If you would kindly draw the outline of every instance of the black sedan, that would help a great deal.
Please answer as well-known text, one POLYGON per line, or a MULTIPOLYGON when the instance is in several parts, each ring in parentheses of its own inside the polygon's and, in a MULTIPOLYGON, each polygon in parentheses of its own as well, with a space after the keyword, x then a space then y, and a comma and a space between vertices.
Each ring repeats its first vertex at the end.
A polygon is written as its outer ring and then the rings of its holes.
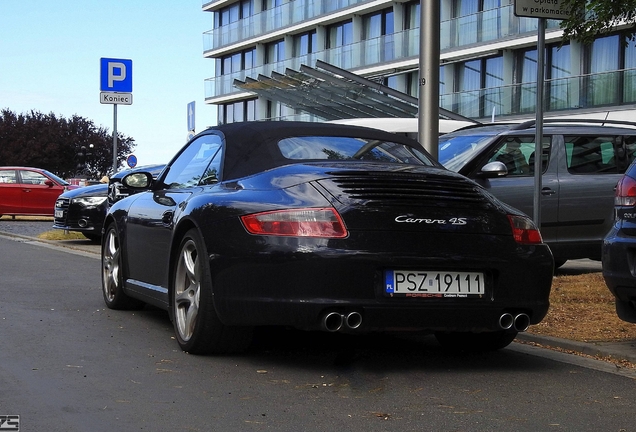
POLYGON ((150 173, 137 172, 122 178, 123 185, 139 192, 114 204, 107 213, 102 249, 103 296, 107 306, 113 309, 141 308, 146 302, 169 311, 180 347, 191 353, 223 353, 240 351, 248 346, 255 326, 271 325, 335 332, 434 332, 441 344, 451 348, 492 350, 507 346, 519 332, 541 321, 547 312, 554 264, 552 256, 531 219, 496 199, 472 181, 435 163, 416 141, 377 130, 352 126, 291 122, 249 122, 213 127, 196 136, 182 149, 155 181, 150 173))
POLYGON ((166 165, 152 165, 119 171, 110 179, 108 184, 103 183, 70 190, 61 194, 55 202, 53 228, 68 231, 76 231, 81 233, 87 238, 96 242, 100 241, 102 232, 104 218, 109 205, 123 197, 127 196, 131 193, 121 186, 120 180, 129 173, 141 170, 149 172, 156 177, 166 165))

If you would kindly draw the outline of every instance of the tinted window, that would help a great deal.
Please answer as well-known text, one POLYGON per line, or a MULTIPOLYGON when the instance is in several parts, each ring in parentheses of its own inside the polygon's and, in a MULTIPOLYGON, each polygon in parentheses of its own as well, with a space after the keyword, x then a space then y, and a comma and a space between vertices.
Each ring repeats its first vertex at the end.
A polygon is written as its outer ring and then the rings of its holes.
MULTIPOLYGON (((498 144, 495 153, 489 158, 488 162, 498 161, 504 163, 508 170, 508 175, 519 176, 532 175, 534 171, 535 139, 533 135, 532 137, 508 137, 498 144)), ((546 170, 549 158, 551 137, 548 136, 543 138, 543 151, 542 172, 546 170)))
POLYGON ((284 157, 295 160, 353 160, 376 161, 396 163, 424 165, 432 165, 432 163, 424 153, 412 147, 397 143, 378 140, 348 137, 316 136, 309 137, 294 137, 281 140, 278 145, 284 157))
POLYGON ((209 168, 215 155, 219 154, 218 158, 213 160, 219 164, 222 142, 221 138, 216 135, 205 135, 198 138, 187 146, 183 152, 173 161, 163 181, 167 188, 178 189, 196 186, 200 184, 209 184, 217 181, 218 179, 211 180, 211 175, 218 176, 218 166, 216 172, 212 173, 209 168))
POLYGON ((567 167, 569 172, 575 174, 614 173, 618 173, 618 169, 616 163, 614 148, 614 137, 609 136, 601 137, 579 136, 565 136, 566 157, 567 167))

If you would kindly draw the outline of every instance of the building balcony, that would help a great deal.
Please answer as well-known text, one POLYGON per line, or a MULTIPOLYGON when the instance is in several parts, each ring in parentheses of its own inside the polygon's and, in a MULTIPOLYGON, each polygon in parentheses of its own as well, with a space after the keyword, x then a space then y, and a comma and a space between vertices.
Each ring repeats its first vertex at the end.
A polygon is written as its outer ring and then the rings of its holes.
POLYGON ((332 1, 310 0, 295 0, 237 21, 203 33, 204 53, 233 45, 280 31, 289 27, 303 24, 308 27, 312 26, 311 20, 360 4, 369 3, 377 3, 377 0, 340 0, 332 1))
MULTIPOLYGON (((545 81, 544 86, 544 108, 546 112, 556 112, 565 111, 569 113, 585 110, 636 104, 636 69, 625 69, 617 71, 594 74, 589 74, 545 81)), ((489 119, 493 116, 526 116, 536 113, 536 82, 532 82, 485 89, 444 94, 440 96, 440 107, 474 119, 489 119)))
MULTIPOLYGON (((204 55, 239 44, 246 43, 260 37, 266 38, 269 33, 285 34, 289 27, 296 25, 305 25, 308 29, 316 26, 310 20, 356 5, 377 2, 366 0, 340 0, 332 2, 296 0, 206 32, 203 35, 204 55)), ((514 16, 514 4, 499 8, 440 22, 440 50, 466 47, 475 44, 515 37, 527 33, 537 31, 537 19, 523 18, 514 16)), ((547 19, 547 29, 559 28, 559 21, 547 19)))
MULTIPOLYGON (((544 111, 549 112, 565 112, 572 114, 578 111, 597 110, 606 107, 614 109, 618 106, 636 106, 636 68, 610 72, 594 74, 589 74, 545 81, 544 86, 544 111)), ((477 90, 449 93, 440 95, 440 107, 458 114, 478 120, 488 120, 492 117, 526 117, 536 113, 536 82, 531 82, 477 90)), ((296 70, 306 61, 315 62, 315 58, 309 57, 286 62, 287 67, 296 70)), ((281 71, 276 65, 270 65, 269 73, 263 70, 263 75, 268 75, 273 71, 281 71)), ((226 85, 231 86, 235 77, 228 76, 226 85)), ((242 80, 239 75, 235 78, 242 80)))

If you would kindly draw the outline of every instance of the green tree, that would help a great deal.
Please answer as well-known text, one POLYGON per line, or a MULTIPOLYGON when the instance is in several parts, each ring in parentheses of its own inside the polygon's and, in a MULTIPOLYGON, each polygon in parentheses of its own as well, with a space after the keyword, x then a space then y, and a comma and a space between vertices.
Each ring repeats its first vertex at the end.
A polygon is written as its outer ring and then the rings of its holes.
MULTIPOLYGON (((112 174, 112 134, 106 128, 96 127, 92 121, 74 114, 69 120, 51 113, 46 115, 35 111, 24 114, 17 114, 5 108, 0 113, 0 165, 32 166, 49 170, 64 178, 80 176, 96 179, 112 174)), ((121 164, 135 147, 134 139, 118 132, 117 159, 121 164)))
POLYGON ((627 27, 631 32, 631 39, 634 39, 636 28, 636 0, 562 0, 563 8, 570 10, 571 18, 567 20, 562 21, 561 27, 564 31, 564 40, 575 40, 589 45, 597 36, 611 31, 620 27, 627 27))

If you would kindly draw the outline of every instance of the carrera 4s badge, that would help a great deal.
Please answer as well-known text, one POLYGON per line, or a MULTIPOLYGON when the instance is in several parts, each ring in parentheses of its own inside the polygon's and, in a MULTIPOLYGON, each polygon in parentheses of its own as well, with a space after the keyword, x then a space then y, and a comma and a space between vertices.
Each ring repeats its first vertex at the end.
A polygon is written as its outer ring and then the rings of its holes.
POLYGON ((395 218, 395 222, 400 223, 425 224, 436 224, 443 225, 447 224, 456 225, 467 225, 467 218, 459 217, 454 217, 447 219, 439 219, 419 218, 408 215, 400 215, 395 218))

